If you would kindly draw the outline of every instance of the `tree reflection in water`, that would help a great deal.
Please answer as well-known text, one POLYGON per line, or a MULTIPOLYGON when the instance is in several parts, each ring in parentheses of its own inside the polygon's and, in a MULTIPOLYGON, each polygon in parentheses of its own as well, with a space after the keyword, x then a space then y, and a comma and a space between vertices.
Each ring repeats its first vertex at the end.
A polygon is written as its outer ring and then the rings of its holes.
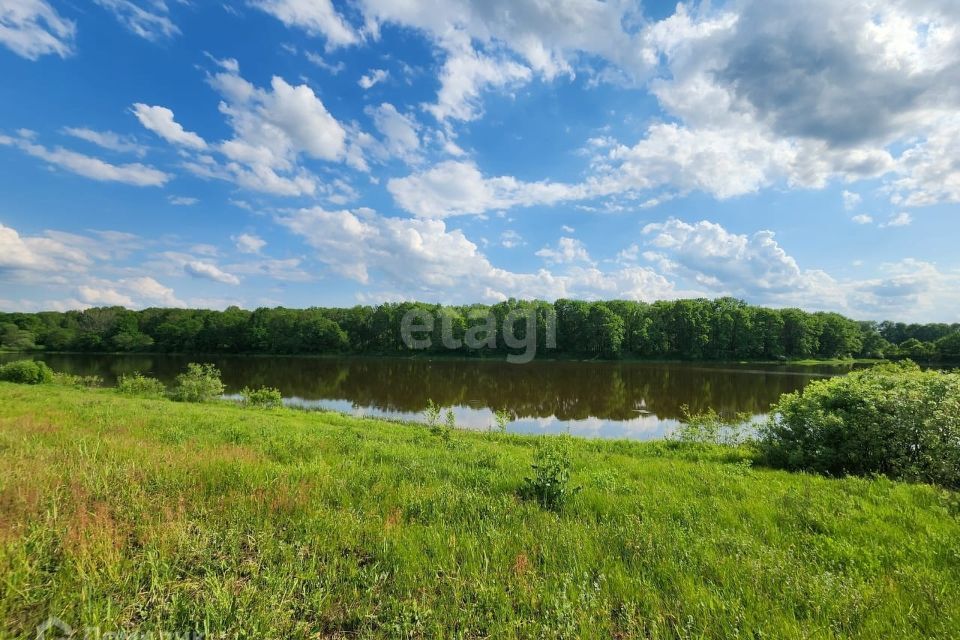
MULTIPOLYGON (((119 374, 140 371, 170 383, 189 361, 211 361, 221 369, 229 394, 247 386, 274 386, 294 402, 373 415, 415 417, 425 409, 429 399, 442 406, 457 407, 458 424, 480 428, 493 424, 493 411, 507 410, 514 418, 510 431, 558 431, 610 437, 657 437, 680 417, 683 404, 695 413, 711 408, 721 413, 746 412, 762 416, 781 394, 798 390, 817 377, 848 372, 849 366, 794 367, 779 365, 739 365, 708 363, 671 363, 538 361, 521 366, 500 361, 246 356, 105 355, 47 354, 39 356, 57 370, 86 375, 101 375, 110 385, 119 374)), ((13 354, 2 354, 2 360, 16 359, 13 354)))

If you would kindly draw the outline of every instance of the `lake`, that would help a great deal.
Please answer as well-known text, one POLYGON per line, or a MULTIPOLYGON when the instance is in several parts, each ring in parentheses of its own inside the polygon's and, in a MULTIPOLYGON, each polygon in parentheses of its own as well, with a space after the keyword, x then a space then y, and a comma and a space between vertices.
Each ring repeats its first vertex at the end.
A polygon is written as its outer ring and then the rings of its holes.
MULTIPOLYGON (((726 415, 742 411, 761 418, 781 394, 798 390, 813 380, 850 371, 851 366, 804 366, 744 364, 540 361, 518 366, 501 361, 307 357, 41 354, 33 357, 44 360, 55 370, 84 375, 99 375, 111 386, 120 374, 139 371, 170 384, 189 361, 213 362, 221 370, 228 394, 235 394, 245 386, 271 386, 279 388, 289 404, 335 410, 358 415, 420 420, 429 400, 443 407, 453 407, 459 426, 483 430, 494 424, 493 412, 505 408, 514 418, 507 430, 534 434, 563 432, 590 437, 648 439, 661 437, 677 423, 685 404, 695 413, 711 408, 726 415)), ((24 357, 23 355, 0 354, 0 363, 24 357)))

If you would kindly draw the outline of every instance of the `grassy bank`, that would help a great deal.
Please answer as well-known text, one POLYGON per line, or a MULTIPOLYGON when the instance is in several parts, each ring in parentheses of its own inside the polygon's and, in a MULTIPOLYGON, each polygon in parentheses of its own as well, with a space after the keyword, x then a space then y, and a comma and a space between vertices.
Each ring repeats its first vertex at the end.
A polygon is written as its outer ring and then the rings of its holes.
POLYGON ((573 483, 583 487, 559 514, 517 496, 531 462, 536 438, 456 432, 448 443, 423 428, 328 414, 122 398, 111 391, 0 383, 0 636, 32 638, 34 626, 53 614, 77 628, 203 632, 255 638, 373 637, 954 638, 960 635, 960 524, 955 495, 927 486, 855 478, 839 480, 753 468, 743 451, 662 443, 575 441, 573 483))

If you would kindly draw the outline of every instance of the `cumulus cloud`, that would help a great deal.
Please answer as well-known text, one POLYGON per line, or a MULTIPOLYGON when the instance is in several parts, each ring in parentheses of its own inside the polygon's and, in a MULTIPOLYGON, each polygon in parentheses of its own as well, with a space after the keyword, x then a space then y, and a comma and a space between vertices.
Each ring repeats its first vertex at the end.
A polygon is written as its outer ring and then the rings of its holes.
POLYGON ((371 69, 368 73, 364 75, 359 79, 358 83, 361 88, 368 90, 377 84, 386 80, 389 76, 389 71, 382 69, 371 69))
POLYGON ((655 263, 662 272, 690 279, 700 286, 717 293, 727 293, 766 302, 828 294, 833 278, 821 271, 801 269, 796 261, 777 242, 772 231, 762 230, 750 235, 730 233, 721 225, 705 220, 691 224, 674 218, 664 222, 648 224, 642 229, 652 249, 644 254, 647 259, 655 263))
POLYGON ((348 142, 346 128, 329 113, 324 104, 307 84, 291 85, 278 76, 273 77, 269 88, 256 87, 241 76, 236 60, 217 60, 218 70, 208 77, 209 84, 224 96, 219 108, 233 131, 232 138, 216 143, 209 143, 176 122, 172 111, 164 107, 135 104, 132 109, 143 125, 171 143, 194 152, 183 163, 183 168, 200 177, 230 181, 244 188, 274 195, 293 196, 324 194, 331 197, 344 193, 345 183, 336 180, 323 184, 299 162, 304 157, 333 162, 344 162, 361 169, 366 169, 360 146, 348 142))
POLYGON ((312 35, 324 36, 328 50, 357 43, 361 40, 357 33, 334 8, 331 0, 253 0, 252 5, 274 16, 288 26, 297 27, 312 35))
POLYGON ((130 0, 94 0, 97 4, 112 12, 119 22, 136 35, 147 40, 154 41, 179 35, 180 31, 168 16, 168 8, 164 0, 141 0, 137 2, 130 0))
POLYGON ((187 262, 184 266, 184 270, 187 274, 196 278, 209 279, 223 284, 238 285, 240 282, 239 278, 232 274, 225 272, 213 263, 196 260, 187 262))
POLYGON ((243 253, 256 254, 260 252, 267 243, 263 239, 258 236, 253 234, 244 233, 233 238, 237 250, 243 253))
POLYGON ((890 216, 890 217, 887 221, 878 225, 882 228, 893 227, 901 227, 910 225, 913 221, 912 216, 906 212, 901 212, 890 216))
POLYGON ((514 230, 506 230, 500 235, 501 244, 504 248, 511 249, 525 245, 526 243, 521 235, 514 230))
POLYGON ((427 170, 402 178, 394 178, 388 182, 387 187, 397 204, 402 208, 418 216, 439 218, 457 215, 482 213, 489 210, 506 209, 515 206, 529 206, 539 204, 553 204, 567 200, 581 199, 598 189, 596 185, 588 184, 578 185, 550 182, 523 182, 511 176, 485 178, 474 163, 466 161, 445 161, 427 170))
POLYGON ((36 143, 30 138, 22 135, 15 138, 0 134, 0 145, 17 147, 27 154, 40 159, 52 165, 93 180, 108 182, 118 182, 138 186, 162 186, 173 177, 169 174, 142 163, 112 164, 99 158, 58 147, 52 149, 36 143))
POLYGON ((45 0, 6 0, 0 7, 0 42, 18 55, 31 60, 35 60, 44 55, 57 55, 64 58, 72 53, 76 29, 74 22, 64 18, 45 0))
POLYGON ((139 238, 126 233, 110 231, 92 231, 84 235, 49 229, 40 235, 22 235, 13 228, 0 224, 0 280, 4 285, 29 287, 33 291, 55 291, 67 296, 41 302, 20 301, 10 306, 33 310, 55 309, 62 310, 83 308, 96 305, 121 305, 134 308, 155 304, 168 306, 181 305, 171 289, 151 277, 136 275, 112 279, 97 275, 97 271, 116 271, 120 261, 126 258, 131 250, 138 246, 139 238))
POLYGON ((418 132, 420 127, 412 115, 400 113, 391 103, 383 103, 377 107, 369 107, 366 112, 372 117, 375 127, 383 137, 382 150, 386 157, 393 157, 403 159, 409 162, 418 160, 421 147, 420 137, 418 132))
POLYGON ((427 35, 444 54, 437 101, 428 108, 441 120, 472 120, 480 114, 479 96, 488 89, 509 90, 530 81, 535 75, 550 81, 561 75, 574 76, 577 66, 586 64, 580 59, 588 56, 626 70, 632 78, 641 76, 648 67, 634 36, 626 27, 637 18, 638 8, 631 3, 590 0, 565 0, 547 3, 536 0, 456 0, 428 3, 402 3, 391 0, 363 0, 359 3, 369 32, 376 37, 381 23, 415 29, 427 35))
POLYGON ((590 256, 582 242, 574 238, 566 237, 561 237, 558 242, 556 248, 545 247, 537 251, 535 255, 544 259, 548 262, 556 264, 580 262, 591 262, 590 256))
POLYGON ((851 211, 858 207, 862 201, 862 197, 857 193, 856 193, 845 190, 842 193, 843 206, 847 211, 851 211))
POLYGON ((427 105, 427 109, 440 121, 451 119, 465 121, 474 120, 482 114, 480 99, 484 91, 494 88, 498 89, 514 87, 529 81, 532 75, 530 69, 503 56, 495 57, 476 51, 464 37, 448 42, 448 54, 440 73, 441 86, 438 92, 436 104, 427 105))
POLYGON ((57 239, 41 236, 23 237, 14 229, 0 223, 0 272, 8 270, 20 270, 46 272, 67 272, 85 268, 92 260, 82 251, 57 239))
POLYGON ((183 126, 175 121, 174 114, 170 109, 159 106, 149 106, 142 103, 134 103, 133 108, 133 113, 144 127, 153 132, 168 142, 191 149, 200 150, 206 149, 207 144, 200 136, 195 133, 185 130, 183 126))
POLYGON ((529 273, 515 272, 495 267, 473 242, 459 229, 448 229, 443 220, 391 218, 382 216, 369 209, 352 211, 329 211, 316 207, 277 217, 277 222, 303 238, 305 242, 316 250, 315 258, 333 272, 365 285, 387 287, 400 297, 411 298, 442 295, 446 299, 465 301, 480 299, 492 301, 504 300, 511 296, 552 300, 561 297, 597 298, 611 295, 646 300, 675 296, 676 292, 668 280, 648 267, 632 267, 605 273, 593 267, 575 267, 559 274, 543 269, 529 273))

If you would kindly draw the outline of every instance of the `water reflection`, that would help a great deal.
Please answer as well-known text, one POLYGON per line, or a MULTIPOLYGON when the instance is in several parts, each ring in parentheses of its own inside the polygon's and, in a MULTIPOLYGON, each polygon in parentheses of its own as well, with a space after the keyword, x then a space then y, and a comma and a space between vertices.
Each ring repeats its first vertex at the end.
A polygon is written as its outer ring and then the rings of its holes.
MULTIPOLYGON (((780 365, 716 365, 697 363, 535 362, 523 366, 496 361, 240 356, 207 356, 201 360, 214 362, 221 370, 229 394, 247 386, 275 386, 293 403, 333 409, 363 415, 419 419, 430 398, 443 407, 454 407, 459 425, 484 429, 493 424, 493 411, 505 409, 515 416, 509 430, 525 432, 569 432, 585 436, 646 438, 659 437, 680 417, 683 404, 695 412, 711 408, 724 413, 745 412, 761 416, 781 394, 800 389, 814 378, 846 372, 850 367, 823 366, 794 368, 780 365)), ((41 356, 54 369, 84 375, 99 374, 111 385, 120 374, 139 370, 169 383, 195 356, 49 354, 41 356)), ((4 354, 0 359, 9 360, 16 356, 4 354)))

